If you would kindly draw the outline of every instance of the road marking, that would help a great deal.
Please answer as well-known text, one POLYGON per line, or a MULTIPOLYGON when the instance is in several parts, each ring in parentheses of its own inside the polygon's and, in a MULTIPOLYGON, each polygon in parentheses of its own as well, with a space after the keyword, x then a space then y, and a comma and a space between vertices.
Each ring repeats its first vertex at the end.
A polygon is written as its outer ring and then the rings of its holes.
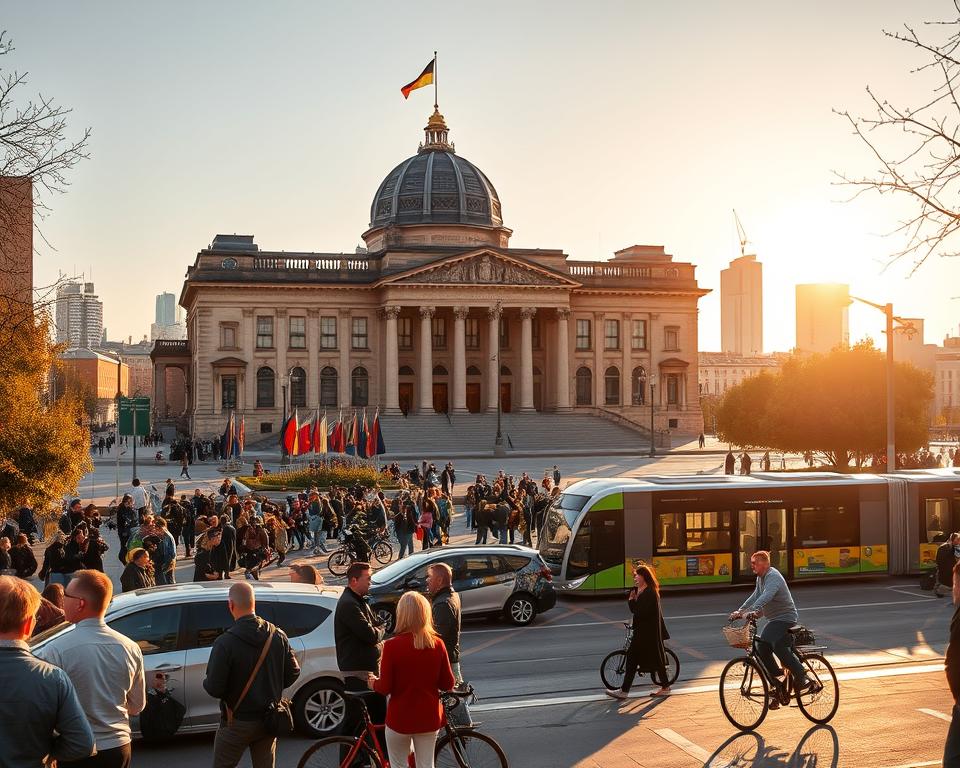
POLYGON ((674 731, 670 729, 664 728, 662 729, 655 729, 652 731, 662 738, 680 749, 687 754, 699 761, 707 762, 710 758, 712 754, 705 750, 674 731))
POLYGON ((931 766, 942 766, 942 760, 934 760, 930 761, 912 762, 890 767, 888 768, 925 768, 931 766))
POLYGON ((936 599, 932 596, 923 594, 916 592, 910 592, 905 590, 897 587, 887 587, 888 590, 907 595, 917 598, 927 600, 936 599))
POLYGON ((944 713, 934 710, 925 708, 921 708, 917 710, 920 712, 947 722, 950 723, 952 722, 952 717, 944 713))

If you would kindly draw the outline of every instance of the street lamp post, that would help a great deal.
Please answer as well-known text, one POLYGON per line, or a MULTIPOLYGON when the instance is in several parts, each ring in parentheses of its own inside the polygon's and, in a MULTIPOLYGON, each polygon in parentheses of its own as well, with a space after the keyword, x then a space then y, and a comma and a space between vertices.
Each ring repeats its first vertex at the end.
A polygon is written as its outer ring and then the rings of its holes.
POLYGON ((287 390, 289 378, 289 373, 281 377, 282 401, 282 410, 281 433, 281 464, 287 464, 289 460, 286 447, 284 429, 286 425, 288 417, 287 398, 287 390))
POLYGON ((116 495, 118 499, 120 495, 119 490, 120 454, 121 453, 119 428, 120 420, 120 406, 122 394, 121 385, 122 357, 118 352, 117 359, 118 364, 117 379, 116 406, 115 426, 116 444, 116 495))
POLYGON ((655 447, 654 415, 655 409, 655 382, 651 381, 650 386, 650 405, 651 409, 650 426, 650 449, 649 456, 652 458, 656 456, 655 447))
POLYGON ((506 454, 503 442, 501 414, 502 408, 501 375, 502 374, 500 360, 500 324, 502 321, 502 303, 499 299, 495 305, 495 310, 497 318, 496 340, 497 342, 497 353, 491 359, 496 359, 496 368, 497 372, 496 383, 497 423, 497 428, 494 447, 494 457, 504 457, 506 454))

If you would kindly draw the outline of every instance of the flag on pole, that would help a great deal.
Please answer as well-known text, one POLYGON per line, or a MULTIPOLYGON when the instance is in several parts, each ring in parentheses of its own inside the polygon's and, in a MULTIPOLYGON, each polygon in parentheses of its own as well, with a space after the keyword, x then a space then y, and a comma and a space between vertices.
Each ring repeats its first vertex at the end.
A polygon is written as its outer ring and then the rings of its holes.
POLYGON ((374 419, 370 427, 366 429, 366 439, 365 454, 368 459, 376 455, 377 441, 376 431, 378 428, 378 421, 379 409, 376 409, 374 419))
POLYGON ((379 420, 379 411, 376 412, 372 429, 376 436, 376 447, 374 453, 374 455, 380 456, 386 453, 381 427, 379 420))
POLYGON ((298 453, 302 455, 311 452, 312 448, 312 442, 313 430, 316 414, 298 427, 298 453))
POLYGON ((222 437, 222 454, 225 459, 233 455, 234 443, 234 412, 231 410, 224 433, 222 437))
POLYGON ((328 453, 328 428, 326 411, 324 411, 322 418, 318 419, 315 424, 313 439, 313 449, 315 453, 328 453))
POLYGON ((344 453, 343 437, 342 410, 338 415, 337 419, 332 428, 328 448, 330 452, 340 453, 344 453))
POLYGON ((344 451, 347 455, 356 456, 356 434, 357 428, 356 417, 356 413, 354 412, 350 419, 349 425, 345 428, 344 451))
POLYGON ((406 100, 409 96, 410 92, 434 83, 434 73, 436 58, 434 57, 428 64, 417 78, 412 81, 401 88, 401 92, 406 100))
POLYGON ((357 437, 357 456, 361 458, 368 458, 370 454, 367 451, 367 444, 369 428, 367 420, 366 409, 364 409, 362 418, 359 422, 358 434, 357 437))
POLYGON ((237 436, 238 449, 237 454, 238 456, 242 456, 245 442, 245 432, 244 415, 241 415, 237 436))
POLYGON ((294 414, 289 417, 282 430, 282 444, 285 451, 289 456, 295 456, 299 454, 298 445, 298 434, 299 430, 298 415, 295 408, 294 414))

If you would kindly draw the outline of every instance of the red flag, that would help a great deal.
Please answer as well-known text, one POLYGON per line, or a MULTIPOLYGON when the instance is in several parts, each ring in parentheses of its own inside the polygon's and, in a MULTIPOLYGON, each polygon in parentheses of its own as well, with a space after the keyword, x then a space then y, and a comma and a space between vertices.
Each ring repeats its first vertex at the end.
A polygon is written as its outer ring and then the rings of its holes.
POLYGON ((244 449, 245 437, 245 432, 244 417, 242 414, 241 418, 238 433, 238 443, 239 453, 242 454, 244 449))
MULTIPOLYGON (((366 411, 364 411, 364 434, 366 438, 366 443, 364 449, 364 457, 369 458, 375 455, 377 442, 374 432, 368 424, 366 411)), ((374 426, 377 426, 377 417, 375 414, 374 426)))
POLYGON ((287 420, 284 428, 282 437, 284 449, 289 456, 295 456, 299 454, 298 446, 299 428, 297 411, 287 420))
POLYGON ((314 419, 312 418, 298 427, 298 450, 299 454, 304 454, 309 453, 312 449, 312 440, 314 419))
POLYGON ((332 429, 328 447, 331 452, 342 453, 343 451, 343 429, 342 418, 338 414, 338 419, 332 429))

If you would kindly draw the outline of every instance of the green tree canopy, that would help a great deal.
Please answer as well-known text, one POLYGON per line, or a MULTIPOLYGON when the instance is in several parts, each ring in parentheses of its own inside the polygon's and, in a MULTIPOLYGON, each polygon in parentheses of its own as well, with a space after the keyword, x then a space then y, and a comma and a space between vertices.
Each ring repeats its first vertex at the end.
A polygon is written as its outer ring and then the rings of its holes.
MULTIPOLYGON (((728 391, 717 411, 718 434, 722 440, 745 447, 763 447, 792 452, 810 451, 821 454, 837 469, 847 468, 854 461, 859 468, 870 455, 885 453, 886 442, 886 395, 885 358, 869 341, 848 349, 837 349, 826 355, 792 356, 776 374, 764 374, 750 379, 728 391)), ((896 363, 895 370, 896 445, 898 452, 913 452, 927 442, 928 408, 933 395, 933 377, 909 364, 896 363)))

